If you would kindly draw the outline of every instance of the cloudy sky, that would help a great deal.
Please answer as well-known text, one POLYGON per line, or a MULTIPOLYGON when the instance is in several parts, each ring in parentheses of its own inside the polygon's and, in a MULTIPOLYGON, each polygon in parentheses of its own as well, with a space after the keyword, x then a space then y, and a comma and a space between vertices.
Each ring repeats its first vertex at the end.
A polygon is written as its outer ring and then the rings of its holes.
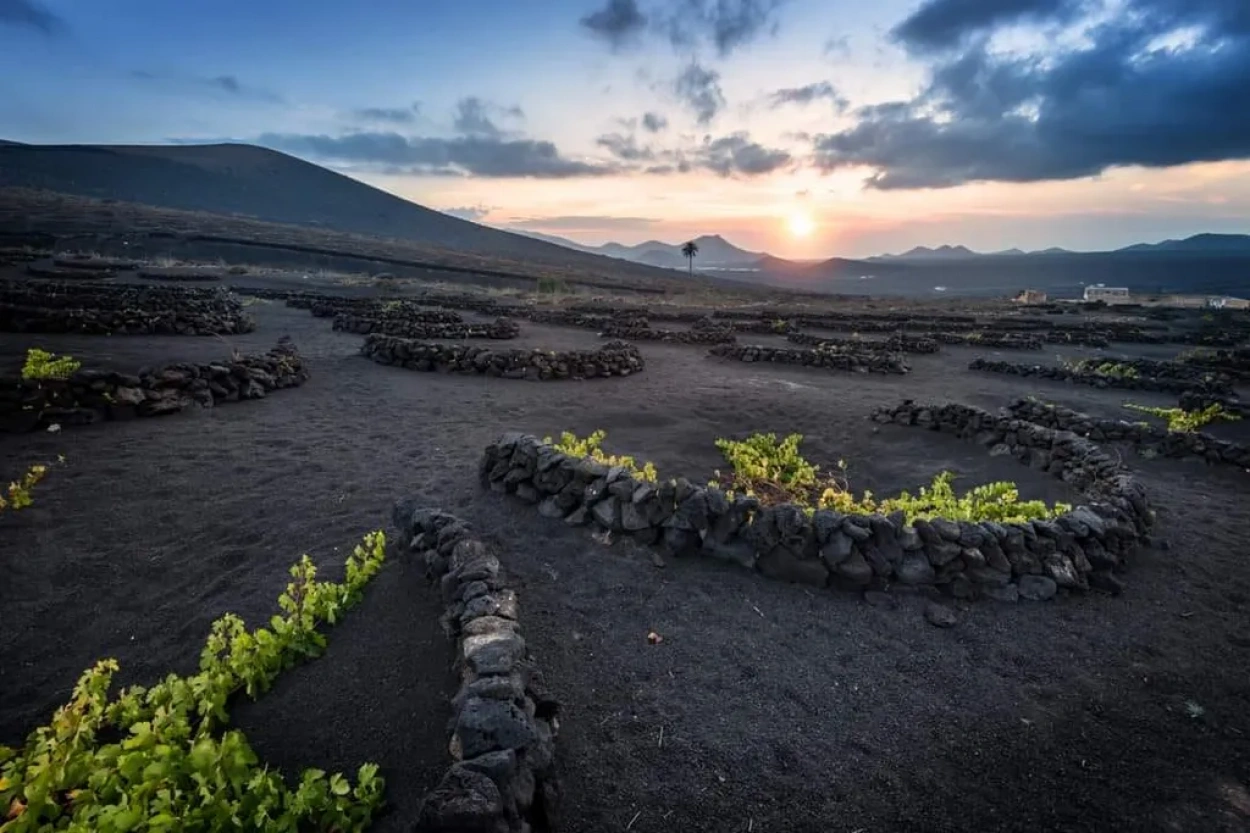
POLYGON ((554 233, 584 242, 670 240, 717 232, 742 246, 794 257, 870 254, 949 242, 985 249, 1062 247, 1096 249, 1207 231, 1250 231, 1250 0, 440 0, 0 0, 0 138, 30 142, 137 143, 245 140, 295 154, 421 203, 493 225, 554 233))

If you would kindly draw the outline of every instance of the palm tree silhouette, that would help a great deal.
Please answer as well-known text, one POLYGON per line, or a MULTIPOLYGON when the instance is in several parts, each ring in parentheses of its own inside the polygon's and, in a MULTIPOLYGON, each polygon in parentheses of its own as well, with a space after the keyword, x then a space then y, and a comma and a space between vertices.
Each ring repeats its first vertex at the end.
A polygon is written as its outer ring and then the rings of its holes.
POLYGON ((689 266, 690 276, 693 277, 693 260, 698 253, 699 250, 697 244, 693 241, 689 241, 682 246, 681 253, 689 260, 689 266))

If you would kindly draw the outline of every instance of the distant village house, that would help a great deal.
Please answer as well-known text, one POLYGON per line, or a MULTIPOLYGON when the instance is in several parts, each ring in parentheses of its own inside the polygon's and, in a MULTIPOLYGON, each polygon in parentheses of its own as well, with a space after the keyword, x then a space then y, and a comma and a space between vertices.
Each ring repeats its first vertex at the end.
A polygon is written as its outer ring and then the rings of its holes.
POLYGON ((1047 302, 1048 296, 1044 291, 1032 289, 1025 289, 1018 294, 1013 300, 1017 303, 1029 305, 1036 304, 1043 304, 1047 302))
POLYGON ((1108 287, 1100 284, 1085 286, 1083 300, 1087 302, 1094 302, 1101 301, 1108 304, 1121 304, 1130 302, 1130 293, 1127 287, 1108 287))

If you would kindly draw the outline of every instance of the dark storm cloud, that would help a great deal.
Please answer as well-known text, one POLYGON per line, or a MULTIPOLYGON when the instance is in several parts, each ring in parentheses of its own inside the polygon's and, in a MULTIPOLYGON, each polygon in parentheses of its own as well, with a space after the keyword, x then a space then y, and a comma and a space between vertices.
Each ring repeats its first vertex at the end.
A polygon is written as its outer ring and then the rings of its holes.
POLYGON ((848 105, 847 100, 840 96, 832 85, 828 82, 816 82, 799 87, 779 89, 770 94, 768 98, 771 107, 775 108, 788 104, 793 104, 805 106, 821 99, 827 99, 833 103, 835 108, 839 111, 845 110, 848 105))
POLYGON ((756 176, 771 173, 793 161, 791 154, 785 150, 768 148, 752 141, 746 132, 737 132, 714 140, 708 140, 692 154, 696 160, 696 164, 721 176, 726 177, 736 174, 747 176, 756 176))
POLYGON ((653 112, 646 112, 642 118, 642 125, 648 132, 657 133, 667 128, 668 124, 667 118, 660 114, 653 112))
POLYGON ((976 181, 1022 182, 1092 176, 1114 166, 1166 167, 1194 162, 1250 158, 1250 108, 1244 104, 1250 84, 1250 5, 1241 0, 1129 0, 1129 7, 1115 21, 1092 28, 1087 44, 1047 56, 1046 61, 996 56, 979 46, 934 68, 928 88, 914 100, 861 108, 857 125, 845 131, 813 137, 814 162, 824 170, 865 165, 877 171, 867 184, 878 189, 948 187, 976 181))
POLYGON ((725 105, 726 101, 719 83, 720 76, 716 71, 706 69, 695 63, 691 63, 678 77, 674 84, 674 90, 679 99, 695 114, 697 122, 702 125, 709 123, 725 105))
POLYGON ((1002 25, 1023 21, 1072 18, 1085 6, 1087 0, 929 0, 892 30, 893 37, 908 48, 918 52, 945 50, 957 47, 970 37, 1002 25))
POLYGON ((369 107, 359 108, 351 111, 351 116, 354 120, 393 124, 412 124, 420 113, 420 102, 413 102, 409 107, 369 107))
POLYGON ((492 178, 518 177, 551 179, 604 175, 617 172, 614 166, 587 163, 563 157, 553 143, 546 141, 469 135, 452 138, 410 137, 391 132, 359 132, 339 136, 267 133, 259 136, 256 142, 276 149, 328 161, 370 165, 391 173, 464 176, 469 175, 492 178))
POLYGON ((57 35, 68 31, 68 27, 64 20, 36 0, 0 0, 0 24, 31 27, 49 36, 57 35))
POLYGON ((647 26, 647 16, 642 13, 635 0, 608 0, 603 8, 581 18, 580 25, 593 34, 609 43, 613 49, 619 49, 633 42, 636 38, 647 26))

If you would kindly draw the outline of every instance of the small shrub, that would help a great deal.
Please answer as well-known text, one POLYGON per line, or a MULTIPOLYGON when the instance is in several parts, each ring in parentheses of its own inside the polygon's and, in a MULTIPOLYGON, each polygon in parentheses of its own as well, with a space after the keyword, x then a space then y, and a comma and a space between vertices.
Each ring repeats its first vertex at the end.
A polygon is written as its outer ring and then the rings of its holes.
POLYGON ((81 366, 81 362, 68 355, 58 357, 54 354, 39 348, 30 348, 27 352, 26 359, 21 373, 22 379, 35 381, 40 380, 64 380, 78 370, 81 366))
POLYGON ((555 278, 545 277, 537 279, 537 293, 541 295, 546 293, 550 295, 567 293, 567 286, 561 281, 555 278))
POLYGON ((284 670, 323 651, 326 639, 317 626, 336 622, 343 612, 359 603, 365 584, 382 568, 386 538, 381 531, 368 534, 347 560, 344 583, 316 582, 316 568, 306 555, 289 570, 293 580, 278 600, 282 613, 271 618, 269 627, 248 631, 242 619, 230 613, 215 621, 200 657, 200 672, 188 677, 171 674, 151 688, 129 687, 111 699, 108 688, 119 666, 113 658, 100 661, 81 676, 68 703, 57 710, 48 726, 32 731, 22 749, 0 748, 0 806, 8 810, 4 833, 51 830, 88 831, 265 831, 363 831, 381 803, 383 783, 374 764, 361 765, 354 787, 343 775, 305 769, 296 786, 288 785, 279 772, 261 764, 241 731, 227 728, 229 699, 240 690, 255 698, 284 670))
POLYGON ((734 469, 726 476, 717 471, 718 485, 733 493, 740 491, 756 497, 765 505, 793 503, 809 510, 829 509, 846 514, 887 514, 901 510, 909 521, 939 517, 954 520, 1012 522, 1053 517, 1071 510, 1069 505, 1059 503, 1050 508, 1042 501, 1021 501, 1015 483, 999 482, 980 485, 961 495, 956 495, 952 486, 954 473, 942 471, 915 496, 905 491, 893 498, 878 500, 869 490, 856 497, 847 484, 845 463, 839 460, 837 476, 825 475, 797 452, 802 435, 792 434, 779 442, 774 434, 756 434, 742 441, 719 439, 716 444, 734 469))
POLYGON ((0 493, 0 512, 9 511, 18 511, 32 505, 33 501, 31 490, 46 477, 47 466, 42 464, 36 464, 30 466, 20 479, 11 482, 4 493, 0 493))
POLYGON ((1075 372, 1088 373, 1109 378, 1132 379, 1139 378, 1140 374, 1132 365, 1116 362, 1101 362, 1095 359, 1083 359, 1074 363, 1066 363, 1067 367, 1075 372))
POLYGON ((1213 403, 1202 409, 1194 411, 1187 411, 1181 408, 1163 408, 1144 406, 1126 402, 1125 408, 1160 418, 1166 420, 1168 431, 1179 433, 1195 433, 1208 424, 1221 421, 1236 421, 1240 419, 1239 415, 1228 411, 1219 403, 1213 403))
POLYGON ((596 430, 582 440, 571 432, 562 432, 558 442, 549 437, 544 438, 543 442, 570 456, 577 457, 589 457, 605 465, 623 467, 636 479, 654 484, 658 479, 658 473, 653 463, 645 462, 640 469, 633 457, 622 455, 609 455, 602 450, 601 445, 606 436, 606 431, 596 430))

